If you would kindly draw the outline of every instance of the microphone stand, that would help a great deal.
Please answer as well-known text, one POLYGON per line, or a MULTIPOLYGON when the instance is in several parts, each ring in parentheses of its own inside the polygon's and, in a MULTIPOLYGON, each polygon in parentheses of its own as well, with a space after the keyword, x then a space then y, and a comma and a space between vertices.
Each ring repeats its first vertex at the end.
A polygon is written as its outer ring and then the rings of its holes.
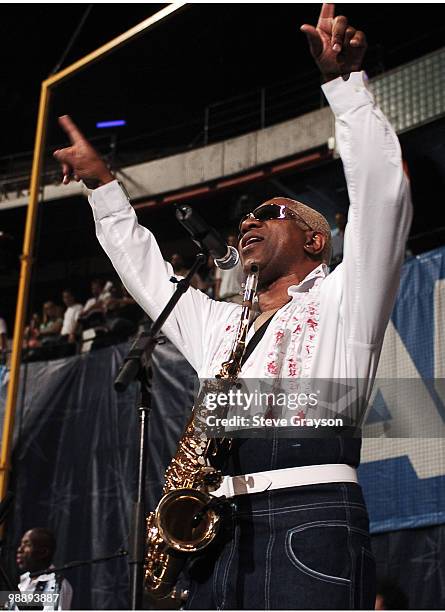
POLYGON ((177 282, 176 290, 150 329, 139 334, 125 359, 114 383, 115 390, 122 393, 132 381, 139 380, 141 385, 138 407, 140 425, 137 490, 137 498, 133 506, 129 543, 130 587, 130 609, 135 610, 142 609, 144 574, 145 528, 145 480, 147 461, 147 437, 148 425, 152 404, 151 400, 152 392, 152 371, 150 366, 152 354, 158 341, 158 335, 166 320, 181 297, 188 290, 192 278, 198 269, 207 261, 207 256, 201 252, 196 255, 195 262, 185 278, 177 282))

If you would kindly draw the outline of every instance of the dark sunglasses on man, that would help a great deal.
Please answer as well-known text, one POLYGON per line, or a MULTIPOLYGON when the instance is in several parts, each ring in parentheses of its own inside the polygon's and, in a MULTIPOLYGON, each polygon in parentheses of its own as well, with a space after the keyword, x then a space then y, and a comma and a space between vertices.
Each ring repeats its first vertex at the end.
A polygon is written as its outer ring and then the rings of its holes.
POLYGON ((307 229, 312 231, 312 229, 304 219, 294 211, 285 205, 271 204, 266 204, 255 209, 251 212, 243 216, 239 224, 239 239, 241 239, 243 234, 241 229, 243 222, 250 218, 261 222, 272 220, 296 220, 303 223, 307 229))

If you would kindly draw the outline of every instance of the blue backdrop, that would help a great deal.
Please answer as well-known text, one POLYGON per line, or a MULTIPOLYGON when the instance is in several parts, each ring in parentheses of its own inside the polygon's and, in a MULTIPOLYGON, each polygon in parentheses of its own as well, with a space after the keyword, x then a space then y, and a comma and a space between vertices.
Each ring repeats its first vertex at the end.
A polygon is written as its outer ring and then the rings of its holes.
POLYGON ((444 312, 445 298, 445 247, 408 260, 404 265, 398 298, 385 339, 378 375, 383 384, 374 390, 374 402, 367 419, 360 476, 369 508, 372 533, 433 525, 445 522, 445 421, 444 398, 445 358, 444 342, 445 338, 444 312), (408 382, 416 392, 403 397, 403 392, 393 396, 382 388, 389 388, 385 381, 397 378, 408 382), (427 434, 418 433, 412 428, 407 431, 406 424, 410 420, 414 423, 428 423, 427 434), (378 436, 366 439, 367 435, 378 436))

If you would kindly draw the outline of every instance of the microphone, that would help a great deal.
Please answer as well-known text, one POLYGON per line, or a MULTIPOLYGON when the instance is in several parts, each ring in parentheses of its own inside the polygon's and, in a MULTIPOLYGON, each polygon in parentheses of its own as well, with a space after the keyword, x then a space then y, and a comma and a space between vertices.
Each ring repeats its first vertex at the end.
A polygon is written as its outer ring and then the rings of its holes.
POLYGON ((239 256, 237 249, 232 246, 228 246, 221 236, 198 215, 189 205, 176 205, 176 216, 178 220, 189 233, 196 244, 201 248, 205 248, 214 259, 216 266, 223 270, 228 270, 233 268, 238 264, 239 256))

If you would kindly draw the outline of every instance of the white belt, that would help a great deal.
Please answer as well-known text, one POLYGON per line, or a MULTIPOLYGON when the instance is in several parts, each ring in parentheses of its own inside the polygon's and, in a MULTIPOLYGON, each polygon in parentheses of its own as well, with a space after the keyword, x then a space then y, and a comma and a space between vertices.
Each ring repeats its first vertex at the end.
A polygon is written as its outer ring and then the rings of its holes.
POLYGON ((224 496, 228 497, 274 490, 291 487, 339 482, 358 482, 356 469, 346 464, 322 464, 273 470, 236 476, 225 476, 219 488, 210 494, 217 497, 224 496))

